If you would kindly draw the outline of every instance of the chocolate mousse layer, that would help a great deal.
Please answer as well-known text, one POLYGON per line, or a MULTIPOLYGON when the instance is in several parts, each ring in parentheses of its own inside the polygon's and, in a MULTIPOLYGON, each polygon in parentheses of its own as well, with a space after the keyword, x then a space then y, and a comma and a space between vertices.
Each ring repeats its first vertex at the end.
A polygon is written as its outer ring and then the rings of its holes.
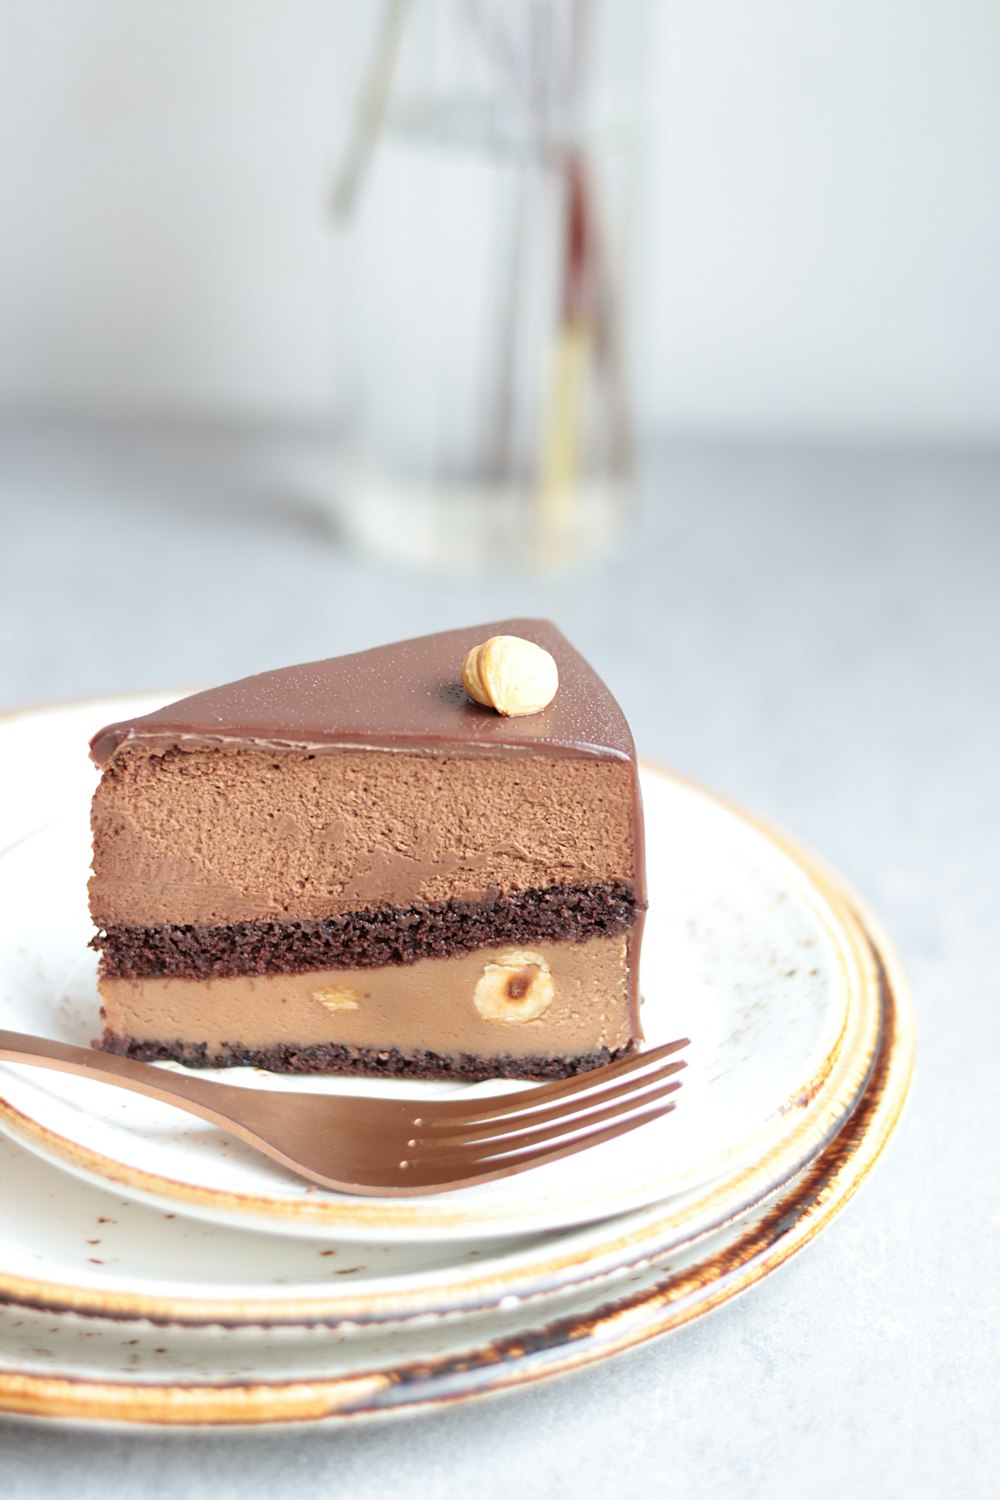
POLYGON ((549 756, 461 758, 458 754, 270 751, 173 747, 165 752, 128 744, 106 770, 93 802, 94 860, 91 901, 95 923, 106 926, 213 925, 261 920, 318 921, 367 909, 455 901, 477 903, 501 893, 606 883, 636 887, 638 876, 631 828, 633 791, 627 764, 549 756))

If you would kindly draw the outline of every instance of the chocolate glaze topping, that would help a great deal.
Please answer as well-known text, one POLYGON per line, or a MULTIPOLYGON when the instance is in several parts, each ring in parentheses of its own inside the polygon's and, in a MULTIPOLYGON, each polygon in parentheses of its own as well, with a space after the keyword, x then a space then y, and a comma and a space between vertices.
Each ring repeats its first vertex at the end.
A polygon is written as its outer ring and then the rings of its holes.
POLYGON ((317 752, 357 747, 445 753, 457 747, 464 756, 546 752, 635 761, 634 744, 625 718, 603 682, 550 622, 530 619, 510 619, 421 637, 337 658, 265 672, 188 697, 148 715, 107 725, 91 741, 91 756, 99 766, 107 763, 122 744, 141 744, 154 748, 189 745, 218 745, 317 752), (492 635, 517 635, 543 646, 556 660, 561 684, 553 702, 539 714, 509 719, 470 701, 460 684, 461 666, 468 651, 492 635))

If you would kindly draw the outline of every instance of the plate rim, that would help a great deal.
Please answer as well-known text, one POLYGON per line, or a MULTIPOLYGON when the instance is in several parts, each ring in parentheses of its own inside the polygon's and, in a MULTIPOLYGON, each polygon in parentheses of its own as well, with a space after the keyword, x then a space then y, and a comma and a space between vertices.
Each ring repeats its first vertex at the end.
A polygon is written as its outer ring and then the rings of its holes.
MULTIPOLYGON (((242 1324, 263 1324, 271 1328, 363 1320, 382 1324, 392 1316, 418 1316, 426 1312, 426 1288, 385 1289, 367 1296, 339 1288, 321 1296, 207 1298, 109 1290, 11 1274, 0 1269, 0 1298, 8 1302, 119 1319, 140 1318, 201 1326, 221 1319, 242 1324)), ((771 1158, 755 1156, 717 1181, 704 1185, 702 1227, 686 1235, 678 1220, 691 1221, 697 1205, 687 1204, 679 1214, 668 1209, 657 1221, 661 1242, 673 1220, 672 1248, 707 1234, 788 1180, 822 1149, 862 1094, 878 1043, 877 1027, 864 1038, 866 1053, 857 1057, 853 1099, 794 1162, 788 1146, 806 1132, 805 1127, 780 1145, 786 1159, 784 1170, 763 1166, 771 1158), (741 1194, 742 1201, 734 1206, 734 1194, 741 1194)), ((526 1299, 543 1294, 544 1287, 565 1286, 574 1266, 595 1257, 635 1251, 641 1258, 651 1236, 649 1230, 633 1230, 605 1245, 568 1255, 558 1243, 544 1262, 508 1275, 485 1262, 461 1282, 460 1301, 447 1304, 451 1310, 478 1310, 493 1305, 518 1286, 526 1299)), ((788 858, 835 919, 838 942, 853 942, 855 925, 841 880, 810 853, 743 807, 687 777, 644 757, 641 764, 654 774, 683 787, 747 825, 788 858)), ((27 1118, 0 1097, 0 1114, 27 1118)), ((594 1225, 568 1227, 565 1234, 586 1234, 594 1225)), ((628 1211, 650 1216, 662 1203, 628 1211)), ((864 966, 858 970, 863 988, 872 982, 864 966)), ((64 706, 78 712, 91 700, 81 700, 64 706)), ((623 1263, 616 1259, 603 1274, 611 1275, 623 1263)), ((336 1236, 337 1222, 329 1223, 331 1238, 336 1236)), ((100 1173, 101 1186, 108 1187, 109 1177, 100 1173)), ((56 1161, 65 1167, 61 1152, 56 1161)), ((21 1132, 12 1133, 21 1144, 21 1132)))
POLYGON ((577 1370, 660 1337, 721 1306, 780 1267, 834 1220, 869 1176, 895 1130, 907 1096, 914 1064, 915 1030, 910 992, 899 960, 875 919, 842 888, 879 970, 881 1018, 879 1045, 871 1074, 856 1107, 834 1137, 755 1223, 745 1222, 724 1250, 672 1277, 669 1271, 653 1285, 590 1309, 525 1328, 458 1354, 402 1363, 391 1369, 358 1371, 325 1379, 215 1384, 175 1382, 163 1384, 22 1373, 0 1366, 0 1413, 97 1426, 237 1429, 296 1422, 341 1424, 407 1414, 503 1392, 577 1370))

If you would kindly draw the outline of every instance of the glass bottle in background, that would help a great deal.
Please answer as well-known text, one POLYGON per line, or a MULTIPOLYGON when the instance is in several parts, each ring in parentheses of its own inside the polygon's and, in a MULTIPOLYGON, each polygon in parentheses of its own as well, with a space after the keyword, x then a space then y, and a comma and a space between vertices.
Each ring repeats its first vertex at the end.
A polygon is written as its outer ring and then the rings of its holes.
POLYGON ((631 503, 632 444, 625 301, 629 289, 627 220, 640 114, 638 94, 644 36, 643 7, 634 0, 385 0, 333 199, 349 284, 346 443, 339 506, 341 526, 354 541, 402 559, 436 567, 479 568, 503 564, 555 569, 608 551, 625 527, 631 503))

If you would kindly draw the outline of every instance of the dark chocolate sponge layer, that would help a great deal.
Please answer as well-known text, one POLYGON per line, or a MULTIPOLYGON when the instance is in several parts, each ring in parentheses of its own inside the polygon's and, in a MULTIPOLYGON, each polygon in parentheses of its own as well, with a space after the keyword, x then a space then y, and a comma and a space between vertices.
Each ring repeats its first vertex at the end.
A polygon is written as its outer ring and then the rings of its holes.
POLYGON ((341 968, 373 968, 431 957, 443 958, 501 944, 524 945, 547 941, 582 941, 595 936, 615 937, 631 929, 640 908, 631 889, 621 884, 601 883, 588 886, 560 886, 524 891, 480 903, 451 901, 357 912, 320 922, 242 922, 216 926, 161 926, 148 928, 110 925, 91 942, 102 953, 102 973, 109 978, 219 978, 341 968))
POLYGON ((505 1056, 485 1059, 463 1054, 452 1057, 424 1050, 406 1055, 398 1051, 325 1044, 296 1047, 287 1043, 264 1049, 249 1049, 238 1043, 228 1044, 223 1052, 209 1053, 205 1044, 176 1041, 139 1041, 108 1030, 101 1041, 103 1050, 143 1061, 173 1060, 194 1067, 256 1066, 273 1072, 294 1073, 351 1074, 419 1079, 436 1078, 477 1081, 498 1077, 521 1079, 548 1079, 568 1077, 599 1067, 635 1052, 637 1043, 615 1050, 600 1048, 579 1056, 555 1057, 505 1056))

